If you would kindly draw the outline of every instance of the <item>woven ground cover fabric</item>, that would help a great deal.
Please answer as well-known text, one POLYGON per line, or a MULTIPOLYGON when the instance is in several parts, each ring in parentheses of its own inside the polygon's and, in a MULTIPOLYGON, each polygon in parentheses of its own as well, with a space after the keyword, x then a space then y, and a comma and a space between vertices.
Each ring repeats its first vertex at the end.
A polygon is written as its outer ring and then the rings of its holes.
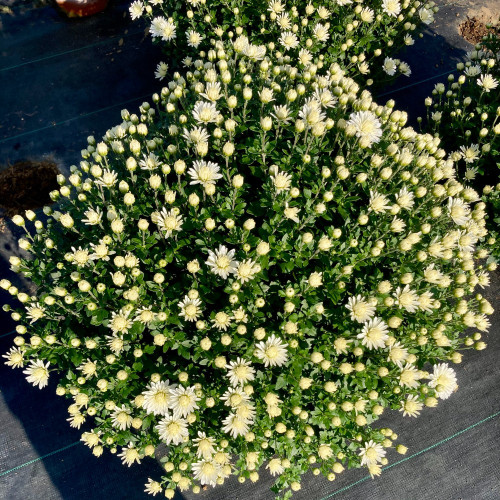
MULTIPOLYGON (((115 0, 103 14, 84 20, 68 21, 49 6, 2 17, 3 31, 0 35, 0 110, 0 147, 2 163, 34 156, 53 155, 64 172, 78 160, 79 152, 88 134, 99 136, 118 121, 120 108, 133 109, 161 86, 153 80, 154 68, 162 56, 143 35, 144 26, 131 22, 126 15, 128 1, 115 0)), ((497 391, 500 386, 500 310, 491 318, 493 327, 484 339, 489 345, 485 352, 467 352, 461 365, 455 365, 460 391, 434 409, 425 409, 418 419, 403 418, 401 413, 389 412, 381 418, 379 426, 393 429, 408 448, 406 457, 391 452, 389 465, 380 478, 368 479, 365 470, 345 471, 332 483, 321 477, 305 475, 300 491, 293 496, 297 500, 358 499, 381 500, 494 500, 500 498, 500 398, 497 391)), ((126 469, 117 457, 107 453, 97 460, 79 440, 81 432, 69 427, 66 402, 54 395, 55 379, 43 392, 29 385, 20 373, 0 364, 0 498, 13 499, 102 500, 151 498, 143 490, 148 476, 159 476, 159 466, 153 459, 126 469)), ((467 3, 440 0, 441 10, 423 38, 401 55, 413 68, 411 79, 401 78, 390 87, 379 92, 381 102, 394 97, 398 107, 411 113, 412 120, 424 113, 423 100, 445 73, 452 71, 471 46, 457 35, 456 25, 467 11, 467 3)), ((194 495, 188 492, 178 494, 177 499, 230 500, 272 500, 272 478, 262 470, 260 482, 240 484, 233 477, 223 486, 194 495)), ((8 255, 15 250, 15 229, 9 224, 6 232, 0 234, 0 275, 15 281, 8 264, 8 255)), ((5 352, 11 346, 13 325, 7 314, 0 311, 0 352, 5 352)), ((497 272, 484 296, 498 309, 500 305, 500 277, 497 272)))

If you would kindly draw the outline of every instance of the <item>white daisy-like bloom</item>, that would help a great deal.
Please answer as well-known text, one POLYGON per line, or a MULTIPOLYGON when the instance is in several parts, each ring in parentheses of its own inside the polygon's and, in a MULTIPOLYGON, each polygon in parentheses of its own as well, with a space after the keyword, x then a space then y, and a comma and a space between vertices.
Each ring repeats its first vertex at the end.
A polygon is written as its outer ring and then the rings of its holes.
POLYGON ((240 262, 237 267, 234 273, 237 278, 242 284, 248 281, 253 279, 255 275, 261 270, 260 265, 251 260, 252 259, 247 259, 240 262))
POLYGON ((183 317, 187 321, 193 322, 198 320, 202 312, 200 306, 202 303, 199 298, 191 299, 186 295, 182 301, 179 301, 178 305, 181 309, 179 316, 183 317))
POLYGON ((70 424, 70 427, 78 429, 82 426, 86 419, 84 415, 79 412, 76 413, 72 414, 70 418, 66 419, 70 424))
POLYGON ((188 30, 186 36, 186 37, 188 41, 188 46, 195 48, 197 48, 198 47, 205 37, 197 32, 193 30, 188 30))
POLYGON ((376 464, 386 455, 386 451, 381 444, 376 443, 372 440, 365 442, 364 446, 359 448, 358 453, 361 458, 361 465, 366 465, 368 466, 376 464))
POLYGON ((406 46, 410 46, 414 45, 415 41, 413 37, 409 35, 405 35, 405 36, 403 39, 404 43, 406 46))
POLYGON ((50 361, 45 364, 42 360, 37 360, 33 361, 31 359, 30 364, 23 372, 26 376, 27 374, 26 380, 31 383, 36 387, 37 386, 41 389, 48 385, 50 361))
POLYGON ((326 42, 329 38, 330 36, 328 26, 320 23, 317 23, 313 28, 313 37, 317 39, 320 42, 326 42))
POLYGON ((229 387, 220 398, 220 400, 225 402, 224 404, 233 408, 237 408, 243 403, 249 402, 250 398, 244 391, 241 387, 229 387))
POLYGON ((170 403, 170 390, 176 386, 170 384, 168 381, 160 381, 158 382, 151 382, 142 394, 144 397, 144 401, 142 407, 149 414, 167 416, 170 403))
POLYGON ((469 205, 459 198, 450 197, 448 200, 448 204, 447 206, 449 214, 452 220, 459 226, 464 226, 469 222, 470 218, 470 209, 469 205))
POLYGON ((399 233, 405 230, 406 224, 403 219, 398 218, 395 216, 391 222, 390 227, 391 232, 398 233, 399 233))
POLYGON ((419 382, 421 375, 419 371, 412 365, 407 363, 401 370, 399 377, 399 385, 410 388, 416 388, 419 386, 419 382))
POLYGON ((129 8, 129 12, 132 20, 135 20, 141 17, 144 11, 144 6, 142 2, 138 0, 137 0, 133 2, 129 8))
POLYGON ((373 211, 375 213, 382 213, 387 210, 391 208, 389 201, 386 196, 375 191, 370 190, 369 208, 368 209, 369 212, 373 211))
POLYGON ((203 160, 200 160, 193 162, 193 167, 188 170, 188 174, 192 179, 190 183, 192 185, 201 184, 205 187, 212 184, 213 186, 217 180, 223 177, 219 172, 220 168, 217 163, 211 162, 207 162, 203 160))
POLYGON ((279 37, 279 42, 281 43, 285 50, 286 51, 296 48, 299 44, 299 41, 297 35, 290 31, 284 31, 286 32, 282 32, 280 39, 279 37))
POLYGON ((490 321, 485 314, 479 314, 474 317, 474 325, 478 330, 483 331, 487 331, 489 330, 491 326, 491 322, 490 321))
POLYGON ((192 440, 193 444, 195 445, 197 449, 196 453, 198 458, 209 459, 212 457, 215 452, 215 440, 211 437, 207 437, 205 432, 198 431, 198 437, 193 439, 192 440))
POLYGON ((150 32, 153 38, 160 38, 164 41, 168 42, 176 38, 176 27, 173 23, 162 17, 157 17, 152 20, 150 28, 150 32))
POLYGON ((113 354, 118 355, 123 351, 125 343, 124 344, 123 336, 115 334, 111 335, 113 336, 107 336, 107 344, 110 349, 113 353, 113 354))
POLYGON ((460 149, 460 154, 466 163, 474 163, 480 156, 480 154, 479 145, 475 144, 471 144, 470 146, 461 146, 460 149))
POLYGON ((130 312, 131 311, 122 309, 118 312, 113 311, 110 319, 107 326, 112 330, 113 334, 123 334, 128 333, 128 330, 132 327, 132 322, 129 318, 130 312))
POLYGON ((392 362, 396 364, 401 370, 403 366, 403 362, 408 358, 408 352, 407 348, 403 346, 399 341, 389 347, 389 354, 387 360, 392 362))
POLYGON ((81 440, 84 444, 90 448, 92 448, 95 446, 99 445, 102 441, 100 437, 101 431, 97 431, 97 433, 95 429, 93 429, 89 432, 84 432, 82 435, 81 440))
POLYGON ((178 417, 166 415, 155 427, 155 428, 159 435, 160 439, 164 441, 168 445, 172 444, 177 445, 183 443, 189 435, 188 424, 185 419, 178 417))
POLYGON ((375 314, 376 308, 367 301, 360 295, 349 298, 346 307, 350 312, 351 319, 356 321, 360 323, 364 323, 371 319, 375 314))
POLYGON ((176 209, 167 210, 164 206, 161 211, 158 215, 157 222, 159 229, 165 232, 164 237, 169 238, 175 232, 180 232, 183 224, 183 217, 177 213, 176 209))
POLYGON ((481 74, 481 67, 478 65, 472 65, 465 68, 464 73, 467 76, 472 78, 480 74, 481 74))
POLYGON ((164 79, 166 77, 168 70, 169 66, 165 62, 161 62, 157 65, 155 73, 155 78, 159 79, 160 81, 164 79))
POLYGON ((163 491, 162 487, 160 483, 148 477, 148 481, 145 485, 146 487, 144 491, 149 494, 153 496, 157 496, 155 495, 163 491))
POLYGON ((484 74, 479 78, 477 80, 477 85, 482 88, 484 92, 488 93, 492 90, 496 89, 499 83, 491 74, 484 74))
POLYGON ((251 44, 249 44, 244 48, 243 53, 244 55, 253 61, 259 61, 263 59, 264 59, 266 52, 266 47, 263 45, 259 45, 259 46, 251 44))
POLYGON ((234 258, 235 253, 235 249, 229 250, 221 244, 215 252, 210 251, 206 263, 210 268, 211 272, 227 280, 229 274, 235 274, 239 264, 234 258))
POLYGON ((271 175, 275 189, 278 194, 282 192, 287 191, 291 188, 292 176, 285 172, 281 172, 275 167, 271 175))
POLYGON ((478 285, 482 288, 484 288, 490 286, 490 278, 489 273, 485 272, 486 271, 482 271, 477 274, 478 281, 478 285))
POLYGON ((193 62, 191 57, 187 56, 182 61, 182 65, 183 63, 184 67, 188 68, 192 66, 193 62))
POLYGON ((76 249, 74 247, 70 247, 73 252, 72 257, 72 262, 79 267, 83 267, 88 263, 90 259, 89 250, 80 248, 76 249))
POLYGON ((227 372, 227 376, 229 379, 232 386, 235 387, 242 385, 255 379, 255 369, 251 365, 250 361, 245 360, 239 357, 234 361, 230 361, 226 366, 227 372))
POLYGON ((387 75, 392 76, 396 73, 397 67, 397 63, 395 59, 388 57, 387 56, 384 60, 382 67, 384 71, 387 75))
POLYGON ((111 415, 112 426, 117 428, 123 431, 127 429, 131 426, 133 418, 131 415, 131 410, 122 404, 122 407, 115 407, 115 408, 111 415))
POLYGON ((256 413, 254 404, 250 402, 242 402, 235 410, 236 416, 241 419, 245 421, 250 425, 254 423, 256 413))
POLYGON ((274 113, 271 114, 275 119, 282 123, 287 123, 291 120, 290 111, 289 107, 286 105, 281 105, 279 106, 274 106, 274 113))
POLYGON ((91 361, 88 357, 87 360, 81 365, 77 368, 77 370, 81 371, 83 376, 87 379, 97 375, 97 362, 95 361, 91 361))
POLYGON ((362 344, 370 349, 383 349, 386 345, 385 343, 388 338, 388 326, 381 318, 375 317, 364 324, 361 332, 356 337, 360 339, 362 344))
MULTIPOLYGON (((216 81, 211 81, 206 84, 205 91, 206 92, 199 94, 203 97, 212 102, 218 101, 223 95, 221 86, 220 82, 216 81)), ((215 74, 214 79, 218 77, 215 74)))
POLYGON ((272 334, 267 340, 256 344, 254 354, 258 358, 264 363, 265 367, 271 366, 271 367, 284 365, 288 360, 288 352, 287 350, 288 344, 283 343, 282 339, 272 334))
POLYGON ((280 13, 284 12, 285 8, 284 4, 279 0, 271 0, 268 5, 268 11, 273 12, 277 14, 282 14, 280 13))
POLYGON ((435 284, 439 284, 444 275, 440 270, 435 268, 435 264, 433 263, 431 264, 425 268, 424 273, 424 279, 429 283, 435 284))
POLYGON ((19 347, 11 347, 11 349, 5 354, 1 356, 6 359, 5 364, 13 368, 19 368, 24 366, 24 351, 19 347))
POLYGON ((274 476, 282 474, 285 470, 279 458, 275 458, 270 460, 266 466, 266 469, 268 469, 270 474, 274 477, 274 476))
POLYGON ((113 187, 116 183, 118 178, 118 174, 114 171, 108 169, 104 169, 102 174, 100 178, 95 181, 95 184, 105 187, 109 189, 113 187))
POLYGON ((404 309, 412 313, 417 311, 419 306, 419 298, 416 292, 410 289, 409 285, 405 285, 404 288, 399 287, 395 290, 394 294, 395 302, 399 307, 404 309))
POLYGON ((169 389, 170 398, 169 399, 169 408, 173 410, 174 417, 182 417, 184 418, 198 408, 197 401, 201 400, 195 393, 195 387, 178 387, 173 389, 169 389))
POLYGON ((432 312, 434 308, 434 301, 433 294, 429 291, 425 292, 419 296, 419 309, 423 311, 430 312, 432 312))
POLYGON ((225 312, 223 311, 219 311, 221 312, 216 313, 214 317, 211 321, 214 326, 220 331, 222 330, 225 332, 230 325, 232 320, 232 317, 225 312))
POLYGON ((190 144, 198 144, 203 143, 208 144, 210 136, 205 128, 201 127, 195 127, 190 130, 184 128, 183 132, 183 136, 186 141, 190 144))
POLYGON ((156 154, 150 152, 147 156, 144 154, 142 159, 139 161, 139 165, 142 170, 146 170, 151 171, 155 170, 159 168, 161 164, 161 162, 159 158, 156 154))
POLYGON ((288 13, 280 13, 282 14, 278 15, 275 21, 277 23, 281 30, 288 30, 292 28, 292 24, 288 13))
POLYGON ((444 363, 441 363, 433 366, 433 372, 430 376, 430 381, 428 385, 436 390, 437 397, 441 399, 448 399, 451 394, 458 388, 456 375, 454 370, 444 363))
POLYGON ((367 7, 363 7, 359 13, 359 16, 362 21, 366 23, 372 23, 375 17, 374 11, 367 7))
POLYGON ((200 124, 204 124, 213 123, 217 122, 220 115, 216 107, 215 103, 211 102, 202 101, 198 101, 194 106, 192 114, 194 119, 200 124))
POLYGON ((215 460, 209 459, 204 459, 200 461, 193 463, 191 467, 195 479, 199 481, 203 485, 216 486, 216 482, 221 472, 222 467, 215 460))
POLYGON ((400 411, 402 411, 404 416, 417 417, 424 406, 423 403, 418 400, 418 396, 414 395, 409 395, 405 401, 401 401, 401 406, 400 411))
POLYGON ((291 220, 296 223, 300 223, 300 219, 298 217, 300 210, 298 207, 290 207, 288 206, 288 202, 286 202, 285 205, 284 214, 286 218, 291 220))
POLYGON ((434 15, 433 11, 424 7, 423 7, 419 9, 418 13, 421 21, 427 25, 431 24, 434 20, 434 15))
POLYGON ((115 251, 111 251, 108 246, 102 240, 97 244, 89 244, 94 253, 89 256, 93 260, 102 259, 100 260, 108 261, 110 260, 110 256, 116 253, 115 251))
POLYGON ((321 89, 317 88, 313 95, 314 100, 320 103, 321 107, 328 108, 334 107, 338 100, 332 93, 329 89, 321 89))
POLYGON ((306 49, 301 49, 298 55, 298 59, 301 64, 305 66, 307 66, 312 62, 313 58, 311 52, 306 49))
POLYGON ((316 99, 312 98, 308 99, 299 112, 299 117, 305 122, 308 127, 312 127, 317 124, 322 122, 326 119, 326 115, 321 109, 321 104, 316 99))
POLYGON ((123 464, 129 467, 135 463, 141 464, 139 451, 135 448, 133 443, 131 441, 127 447, 123 447, 121 452, 117 456, 121 458, 123 464))
POLYGON ((98 206, 96 209, 92 208, 89 209, 84 212, 85 217, 86 218, 81 221, 86 225, 97 225, 101 222, 103 214, 101 210, 98 206))
POLYGON ((401 10, 401 6, 398 0, 383 0, 382 3, 383 12, 392 17, 396 17, 400 14, 401 10))
POLYGON ((249 430, 249 425, 248 421, 239 417, 234 413, 230 413, 223 421, 223 426, 222 428, 223 432, 230 434, 234 438, 239 436, 243 436, 247 434, 249 430))
POLYGON ((37 302, 32 305, 26 307, 26 312, 27 310, 26 317, 30 319, 31 319, 30 324, 34 323, 41 318, 46 316, 45 311, 46 309, 37 302))
POLYGON ((371 144, 379 142, 382 136, 382 130, 380 122, 372 112, 368 111, 358 111, 360 112, 351 113, 347 125, 351 125, 354 126, 356 132, 356 136, 360 138, 366 138, 371 144))
POLYGON ((396 195, 396 202, 401 208, 406 209, 408 210, 414 206, 414 196, 413 192, 409 191, 408 190, 405 185, 396 195))
POLYGON ((156 313, 152 311, 152 306, 148 306, 137 310, 133 321, 137 321, 145 325, 149 325, 150 323, 156 319, 156 313))

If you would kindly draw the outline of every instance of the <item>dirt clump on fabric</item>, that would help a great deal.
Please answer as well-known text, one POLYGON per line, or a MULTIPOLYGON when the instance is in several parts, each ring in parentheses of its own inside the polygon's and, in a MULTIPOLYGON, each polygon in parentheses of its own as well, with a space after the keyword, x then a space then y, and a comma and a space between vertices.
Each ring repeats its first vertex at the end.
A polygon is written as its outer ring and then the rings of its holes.
POLYGON ((44 161, 23 160, 15 163, 0 172, 0 207, 5 217, 11 217, 17 214, 24 214, 24 211, 30 209, 35 210, 53 202, 48 194, 53 190, 58 189, 57 176, 60 173, 55 163, 50 161, 44 161))
POLYGON ((490 27, 482 20, 476 17, 466 17, 468 18, 459 25, 459 32, 462 37, 470 43, 475 45, 479 43, 484 39, 482 38, 490 33, 500 37, 500 26, 493 26, 489 25, 490 27))

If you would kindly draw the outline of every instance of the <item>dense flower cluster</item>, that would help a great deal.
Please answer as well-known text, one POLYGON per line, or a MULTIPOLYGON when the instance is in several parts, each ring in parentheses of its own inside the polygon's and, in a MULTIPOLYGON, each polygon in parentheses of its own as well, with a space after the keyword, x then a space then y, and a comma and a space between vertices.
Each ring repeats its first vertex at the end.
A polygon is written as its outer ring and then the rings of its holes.
MULTIPOLYGON (((266 3, 259 0, 249 1, 190 0, 181 7, 173 1, 137 0, 131 4, 130 13, 133 20, 144 17, 151 23, 150 32, 154 40, 167 46, 178 42, 187 49, 184 64, 190 66, 193 54, 197 54, 197 49, 210 49, 210 39, 219 37, 226 32, 231 39, 241 35, 247 35, 253 44, 254 58, 259 58, 264 44, 272 43, 288 54, 297 54, 302 64, 307 64, 317 55, 318 49, 327 46, 324 56, 326 64, 337 61, 352 76, 363 76, 363 82, 369 85, 383 82, 383 76, 410 75, 411 71, 407 63, 387 56, 402 46, 414 45, 414 35, 420 27, 432 24, 437 7, 434 2, 422 2, 418 0, 368 0, 364 1, 340 0, 326 0, 320 6, 306 1, 294 2, 292 6, 281 0, 271 0, 266 3)), ((167 74, 167 64, 159 63, 156 74, 162 80, 167 74)))
POLYGON ((467 54, 467 62, 456 64, 459 75, 455 82, 454 74, 449 76, 447 87, 442 83, 436 84, 432 97, 425 99, 428 110, 428 130, 432 133, 439 134, 448 150, 453 151, 452 156, 457 165, 460 176, 466 184, 482 191, 483 199, 487 204, 487 211, 489 215, 488 228, 491 235, 490 242, 495 256, 500 256, 500 96, 500 27, 495 31, 484 37, 483 41, 467 54))
POLYGON ((146 492, 173 498, 175 489, 200 491, 200 485, 221 485, 230 474, 257 482, 261 465, 277 477, 275 489, 288 497, 300 488, 300 476, 309 469, 332 480, 347 467, 366 466, 373 476, 380 474, 390 447, 405 452, 392 431, 370 425, 389 407, 411 417, 449 397, 457 388, 457 378, 449 363, 460 363, 463 348, 484 349, 480 333, 488 330, 492 307, 476 287, 486 287, 495 264, 481 264, 489 251, 480 244, 486 236, 484 205, 475 191, 455 180, 454 158, 441 149, 439 139, 413 130, 391 101, 380 106, 336 63, 326 65, 321 58, 300 59, 301 40, 293 53, 274 46, 254 45, 245 35, 214 41, 213 48, 193 61, 185 75, 178 74, 135 115, 123 110, 122 123, 108 131, 100 143, 90 136, 80 164, 51 196, 60 203, 56 210, 46 207, 47 221, 30 211, 12 220, 27 230, 19 245, 31 258, 11 257, 12 268, 30 278, 39 287, 33 296, 20 291, 5 279, 0 285, 22 303, 11 315, 18 323, 14 347, 5 355, 8 366, 23 368, 29 382, 44 388, 54 368, 62 374, 56 393, 70 399, 68 422, 74 427, 91 424, 81 438, 97 457, 108 447, 129 467, 154 454, 160 444, 168 444, 164 477, 147 480, 146 492), (470 336, 462 336, 466 328, 476 329, 470 336))

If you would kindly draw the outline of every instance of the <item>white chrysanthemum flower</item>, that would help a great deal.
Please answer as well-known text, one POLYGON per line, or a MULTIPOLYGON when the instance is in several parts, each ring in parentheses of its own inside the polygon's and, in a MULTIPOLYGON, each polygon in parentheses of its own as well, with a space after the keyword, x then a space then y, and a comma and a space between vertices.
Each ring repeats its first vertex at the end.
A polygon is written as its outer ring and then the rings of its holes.
POLYGON ((220 398, 221 401, 225 401, 225 405, 233 408, 237 408, 243 403, 249 402, 250 398, 244 391, 241 387, 229 387, 225 392, 220 398))
POLYGON ((185 418, 190 413, 199 408, 197 402, 200 398, 196 396, 194 387, 179 387, 174 389, 169 389, 170 398, 169 399, 169 408, 173 410, 174 417, 181 417, 185 418))
POLYGON ((74 247, 70 247, 73 252, 72 257, 72 262, 78 266, 79 267, 83 267, 88 263, 90 259, 89 250, 80 248, 76 249, 74 247))
POLYGON ((109 189, 113 187, 116 183, 118 178, 118 174, 114 171, 105 168, 100 178, 95 181, 95 184, 105 187, 109 189))
POLYGON ((356 337, 361 340, 362 345, 366 346, 370 349, 381 349, 385 347, 385 343, 388 338, 388 326, 381 318, 375 317, 364 324, 361 332, 356 337))
POLYGON ((282 465, 281 460, 277 458, 275 458, 270 460, 266 466, 266 469, 268 469, 270 474, 274 477, 274 476, 279 475, 283 473, 285 469, 282 465))
POLYGON ((256 274, 261 270, 260 266, 251 259, 247 259, 240 262, 237 267, 234 273, 237 278, 242 284, 248 281, 253 279, 256 274))
POLYGON ((189 435, 188 425, 186 420, 180 417, 170 416, 166 415, 155 427, 155 428, 159 435, 160 439, 164 441, 168 446, 172 443, 175 445, 181 444, 189 435))
POLYGON ((386 451, 381 444, 376 443, 372 440, 365 442, 364 446, 359 448, 358 453, 361 458, 361 465, 370 465, 377 464, 386 455, 386 451))
POLYGON ((470 209, 469 205, 459 198, 450 197, 448 201, 448 211, 451 218, 458 226, 464 226, 469 222, 470 218, 470 209))
POLYGON ((190 130, 184 128, 183 135, 184 139, 190 144, 196 144, 194 145, 203 144, 208 144, 210 136, 205 128, 201 127, 195 127, 190 130))
POLYGON ((417 417, 424 406, 423 403, 418 400, 418 396, 414 395, 409 395, 406 400, 401 401, 401 406, 400 411, 402 411, 404 416, 417 417))
POLYGON ((197 32, 193 30, 188 30, 186 36, 186 37, 188 41, 188 46, 195 48, 199 48, 198 47, 205 37, 197 32))
POLYGON ((298 55, 298 59, 301 64, 305 66, 309 65, 311 63, 313 59, 311 52, 306 49, 301 49, 298 55))
POLYGON ((308 127, 312 127, 322 122, 326 119, 326 114, 321 111, 321 104, 315 99, 308 99, 299 112, 299 117, 305 122, 308 127))
POLYGON ((329 30, 328 26, 320 23, 317 23, 313 28, 313 37, 317 39, 320 42, 326 42, 330 37, 329 30))
POLYGON ((76 369, 80 371, 81 371, 83 376, 87 379, 97 375, 97 362, 95 361, 91 361, 91 360, 87 358, 87 360, 81 365, 76 369))
POLYGON ((213 319, 211 320, 213 324, 218 330, 222 330, 226 331, 229 326, 231 323, 232 317, 223 311, 219 311, 221 312, 216 313, 213 319))
POLYGON ((145 325, 149 325, 150 323, 156 319, 156 313, 152 311, 152 306, 148 306, 137 310, 133 321, 137 321, 145 325))
POLYGON ((313 99, 318 102, 319 102, 321 106, 325 108, 329 108, 334 107, 338 100, 332 93, 329 89, 321 89, 317 88, 313 95, 313 99))
POLYGON ((368 23, 372 23, 375 17, 374 11, 367 7, 363 7, 359 13, 360 19, 364 22, 368 23))
POLYGON ((489 93, 491 89, 492 90, 496 89, 499 83, 491 74, 484 74, 478 79, 477 80, 477 85, 484 89, 483 90, 483 91, 489 93))
POLYGON ((395 302, 399 307, 404 309, 412 313, 417 311, 419 306, 419 298, 416 292, 410 289, 409 285, 407 285, 403 288, 399 287, 395 290, 394 294, 395 302))
POLYGON ((390 228, 391 232, 398 233, 402 232, 405 228, 406 227, 406 223, 402 219, 395 217, 394 217, 391 223, 390 228))
POLYGON ((99 445, 102 441, 100 437, 101 431, 97 431, 93 429, 89 432, 84 432, 82 435, 81 440, 84 444, 90 448, 92 448, 95 446, 99 445))
POLYGON ((387 56, 384 60, 382 67, 384 71, 387 75, 392 76, 396 73, 397 67, 397 63, 395 59, 388 57, 387 56))
POLYGON ((367 301, 360 295, 349 298, 346 307, 350 312, 351 319, 356 321, 360 323, 364 323, 372 318, 375 314, 376 308, 367 301))
POLYGON ((200 461, 193 463, 191 467, 195 479, 199 481, 203 485, 216 486, 218 477, 220 476, 221 470, 221 465, 214 460, 208 459, 204 459, 200 461))
POLYGON ((268 11, 273 12, 277 14, 282 14, 280 13, 284 12, 285 8, 284 4, 279 0, 271 0, 268 5, 268 11))
POLYGON ((70 424, 70 427, 78 429, 82 426, 86 419, 84 415, 79 412, 75 412, 77 413, 72 414, 70 418, 66 419, 70 424))
POLYGON ((473 65, 466 67, 464 71, 464 74, 469 77, 474 77, 480 74, 481 74, 481 67, 478 65, 473 65))
POLYGON ((93 260, 101 259, 102 260, 107 261, 111 260, 109 256, 115 254, 115 251, 110 251, 108 246, 101 240, 97 245, 91 243, 90 246, 94 252, 94 253, 89 256, 93 260))
POLYGON ((166 233, 164 234, 165 238, 171 237, 175 230, 176 233, 182 230, 183 220, 182 216, 177 213, 175 209, 167 210, 164 206, 161 211, 158 215, 157 222, 158 228, 166 233))
POLYGON ((131 415, 131 410, 124 405, 120 407, 115 407, 111 415, 111 419, 113 427, 115 427, 123 431, 127 429, 131 426, 133 418, 131 415))
POLYGON ((370 190, 370 196, 368 212, 372 211, 375 213, 382 213, 387 210, 391 208, 389 201, 386 196, 375 191, 370 190))
POLYGON ((299 44, 299 41, 297 35, 290 31, 286 31, 282 33, 280 39, 279 37, 279 41, 283 46, 285 50, 286 51, 296 48, 299 44))
POLYGON ((292 24, 288 13, 282 13, 277 17, 275 22, 277 23, 281 30, 288 30, 292 28, 292 24))
POLYGON ((278 194, 284 191, 288 191, 290 189, 292 180, 292 176, 285 172, 281 172, 276 168, 271 175, 276 191, 278 194))
POLYGON ((173 23, 162 17, 157 17, 152 20, 150 28, 150 32, 153 38, 160 38, 164 41, 168 42, 176 38, 176 27, 173 23))
POLYGON ((5 364, 13 368, 19 368, 24 366, 24 351, 19 347, 11 347, 11 349, 5 354, 1 356, 6 359, 5 364))
POLYGON ((434 15, 433 11, 424 7, 423 7, 419 9, 418 13, 421 21, 427 25, 431 24, 434 20, 434 15))
POLYGON ((161 163, 160 159, 157 155, 153 153, 149 153, 147 156, 144 154, 142 159, 139 161, 140 168, 143 170, 147 170, 151 171, 155 170, 160 167, 161 163))
POLYGON ((408 358, 408 352, 407 348, 403 346, 399 341, 389 347, 389 354, 387 360, 392 362, 396 364, 401 370, 403 366, 403 362, 408 358))
POLYGON ((255 347, 254 355, 262 361, 266 367, 271 366, 271 367, 284 365, 288 360, 288 352, 287 350, 288 344, 283 343, 282 339, 272 334, 266 341, 258 343, 255 347))
POLYGON ((135 20, 141 17, 144 11, 144 6, 142 2, 138 0, 137 0, 133 2, 129 8, 130 15, 132 20, 135 20))
POLYGON ((129 328, 131 328, 133 322, 129 319, 130 311, 122 309, 118 312, 113 312, 110 320, 107 326, 112 330, 113 334, 121 334, 128 333, 129 328))
POLYGON ((290 115, 290 110, 288 106, 286 105, 283 105, 279 106, 274 106, 274 113, 270 114, 277 120, 282 123, 288 123, 292 118, 290 115))
POLYGON ((198 437, 192 440, 193 444, 195 445, 197 449, 196 453, 198 458, 209 459, 212 457, 215 452, 215 439, 211 437, 207 437, 205 432, 198 431, 198 437))
POLYGON ((234 258, 235 253, 235 249, 229 250, 221 244, 215 252, 209 251, 209 255, 206 264, 211 268, 211 272, 220 276, 224 279, 228 279, 229 274, 235 274, 239 264, 234 258))
POLYGON ((351 125, 355 127, 357 137, 367 139, 371 144, 379 142, 382 136, 382 130, 380 122, 374 114, 369 111, 358 111, 360 112, 351 113, 348 122, 347 120, 347 125, 351 125))
POLYGON ((135 463, 141 464, 139 451, 135 448, 132 442, 127 447, 123 447, 121 452, 117 456, 121 458, 123 464, 129 467, 135 463))
POLYGON ((456 375, 454 370, 444 363, 442 363, 433 366, 433 372, 430 377, 429 387, 435 388, 437 397, 441 399, 448 399, 451 394, 458 388, 456 375))
POLYGON ((419 371, 412 365, 407 363, 401 370, 399 377, 399 385, 410 388, 416 388, 419 386, 419 382, 421 375, 419 371))
POLYGON ((192 185, 201 184, 205 187, 212 184, 215 184, 217 180, 223 177, 219 172, 220 168, 216 163, 212 162, 207 162, 203 160, 193 162, 193 167, 188 170, 188 175, 190 175, 192 180, 190 183, 192 185))
POLYGON ((382 3, 382 8, 384 12, 388 15, 392 17, 396 17, 400 14, 401 10, 401 6, 398 0, 383 0, 382 3))
POLYGON ((23 372, 27 377, 27 382, 32 383, 35 387, 37 386, 41 389, 48 385, 49 374, 49 370, 50 362, 45 363, 39 359, 35 361, 31 360, 29 365, 23 372))
MULTIPOLYGON (((223 95, 220 82, 216 81, 212 82, 208 82, 205 88, 205 92, 200 94, 203 97, 212 102, 218 101, 223 95)), ((214 75, 215 79, 217 77, 214 75)))
POLYGON ((285 205, 284 213, 285 217, 295 222, 295 223, 299 223, 298 212, 299 214, 300 210, 298 207, 288 207, 288 201, 285 205))
POLYGON ((159 79, 160 81, 164 79, 166 77, 168 70, 168 66, 165 62, 161 62, 157 65, 155 73, 155 78, 159 79))
POLYGON ((475 144, 471 144, 470 146, 461 146, 460 149, 460 153, 462 157, 466 163, 472 163, 476 161, 480 156, 479 145, 475 144))
POLYGON ((214 123, 218 121, 220 114, 217 110, 216 106, 214 102, 198 101, 194 106, 192 114, 194 119, 200 124, 214 123))
POLYGON ((434 301, 432 292, 428 291, 425 292, 419 296, 419 309, 423 311, 430 312, 432 312, 434 308, 434 301))
POLYGON ((241 384, 244 384, 251 381, 255 379, 255 369, 251 365, 250 361, 245 360, 239 357, 234 361, 230 361, 226 366, 227 371, 228 369, 227 376, 229 379, 232 386, 236 387, 241 384))
POLYGON ((86 218, 81 220, 86 225, 97 225, 101 222, 102 218, 102 212, 99 206, 95 209, 91 208, 85 211, 84 214, 86 218))
POLYGON ((165 416, 168 412, 170 401, 170 389, 176 386, 170 385, 168 381, 151 382, 142 394, 145 397, 142 406, 148 414, 161 415, 165 416))
POLYGON ((200 306, 202 303, 199 298, 191 299, 186 295, 183 300, 178 303, 178 306, 182 309, 178 316, 184 317, 185 320, 193 322, 198 320, 202 312, 200 306))
POLYGON ((237 438, 239 436, 243 436, 247 434, 249 430, 249 425, 248 421, 239 417, 235 413, 230 413, 228 417, 223 420, 223 426, 222 428, 223 432, 230 434, 233 438, 237 438))
POLYGON ((46 316, 45 311, 46 309, 37 302, 32 305, 26 307, 26 312, 27 310, 26 317, 30 319, 31 319, 30 324, 34 323, 38 320, 46 316))
POLYGON ((149 494, 153 496, 157 496, 155 495, 163 491, 162 487, 160 483, 148 477, 148 481, 145 485, 146 487, 144 491, 149 494))
POLYGON ((107 344, 111 351, 116 355, 118 355, 123 351, 125 343, 124 344, 123 336, 122 336, 114 334, 111 336, 107 336, 107 344))
POLYGON ((396 195, 396 202, 401 208, 406 209, 408 210, 414 206, 414 196, 413 192, 409 191, 408 190, 405 185, 396 195))
POLYGON ((266 47, 262 45, 258 46, 257 45, 247 44, 243 51, 244 55, 253 61, 259 61, 263 59, 264 59, 266 52, 266 47))

